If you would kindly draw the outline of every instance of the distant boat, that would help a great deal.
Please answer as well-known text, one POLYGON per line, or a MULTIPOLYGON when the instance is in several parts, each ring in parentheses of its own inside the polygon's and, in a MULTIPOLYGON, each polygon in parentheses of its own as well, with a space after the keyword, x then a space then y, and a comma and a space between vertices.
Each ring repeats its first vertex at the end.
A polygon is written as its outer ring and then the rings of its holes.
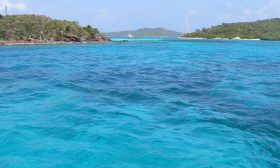
POLYGON ((130 32, 128 35, 128 38, 133 38, 134 37, 130 32))

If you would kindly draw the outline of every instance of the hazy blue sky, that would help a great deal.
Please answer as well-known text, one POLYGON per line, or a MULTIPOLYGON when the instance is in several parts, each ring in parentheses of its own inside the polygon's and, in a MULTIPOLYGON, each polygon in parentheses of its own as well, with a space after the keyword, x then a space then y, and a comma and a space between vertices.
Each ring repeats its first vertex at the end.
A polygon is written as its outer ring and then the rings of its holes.
POLYGON ((10 14, 23 13, 43 14, 58 19, 76 20, 83 25, 90 24, 98 28, 103 32, 123 30, 126 29, 133 29, 145 27, 164 27, 179 31, 182 31, 182 29, 186 15, 189 16, 191 30, 195 30, 197 28, 206 27, 225 22, 250 21, 260 19, 280 17, 280 0, 0 0, 0 5, 1 13, 3 13, 4 6, 8 5, 10 14))

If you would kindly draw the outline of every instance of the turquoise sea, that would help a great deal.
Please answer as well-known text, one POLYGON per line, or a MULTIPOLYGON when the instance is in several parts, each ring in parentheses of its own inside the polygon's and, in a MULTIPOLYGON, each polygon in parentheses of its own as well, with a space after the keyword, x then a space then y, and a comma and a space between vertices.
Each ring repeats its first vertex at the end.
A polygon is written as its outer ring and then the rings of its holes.
POLYGON ((100 44, 52 45, 14 46, 0 46, 0 168, 192 168, 280 168, 280 42, 268 41, 243 41, 187 40, 171 38, 151 39, 147 38, 123 42, 100 44))

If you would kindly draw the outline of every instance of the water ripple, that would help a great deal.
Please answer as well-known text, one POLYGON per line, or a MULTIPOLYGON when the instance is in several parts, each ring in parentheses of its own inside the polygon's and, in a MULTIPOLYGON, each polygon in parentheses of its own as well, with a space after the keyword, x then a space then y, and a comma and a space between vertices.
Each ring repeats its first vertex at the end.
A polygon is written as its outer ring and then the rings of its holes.
POLYGON ((280 167, 280 57, 279 42, 259 41, 187 41, 171 39, 167 40, 160 40, 105 44, 14 46, 0 46, 0 151, 0 167, 138 167, 231 167, 260 168, 280 167))

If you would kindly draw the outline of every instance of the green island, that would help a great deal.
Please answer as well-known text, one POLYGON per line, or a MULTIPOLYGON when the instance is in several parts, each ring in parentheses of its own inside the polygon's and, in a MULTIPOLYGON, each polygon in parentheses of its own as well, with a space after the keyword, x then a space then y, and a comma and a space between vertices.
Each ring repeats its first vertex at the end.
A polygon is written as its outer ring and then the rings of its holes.
POLYGON ((259 21, 251 22, 227 23, 209 28, 205 28, 197 30, 193 33, 185 34, 184 37, 189 38, 208 38, 206 39, 220 38, 235 39, 233 38, 250 39, 271 40, 280 40, 280 21, 279 17, 274 19, 258 20, 259 21))
POLYGON ((147 37, 152 36, 156 37, 165 36, 179 36, 181 33, 174 31, 163 28, 142 28, 140 29, 139 29, 131 31, 112 32, 106 33, 107 36, 116 37, 128 36, 126 35, 131 34, 134 36, 139 37, 147 37))
POLYGON ((85 27, 80 26, 77 22, 62 20, 55 20, 50 18, 46 16, 36 15, 16 15, 4 16, 0 15, 0 44, 4 45, 15 44, 41 44, 64 43, 92 43, 110 41, 106 36, 102 34, 95 28, 89 25, 85 27))

